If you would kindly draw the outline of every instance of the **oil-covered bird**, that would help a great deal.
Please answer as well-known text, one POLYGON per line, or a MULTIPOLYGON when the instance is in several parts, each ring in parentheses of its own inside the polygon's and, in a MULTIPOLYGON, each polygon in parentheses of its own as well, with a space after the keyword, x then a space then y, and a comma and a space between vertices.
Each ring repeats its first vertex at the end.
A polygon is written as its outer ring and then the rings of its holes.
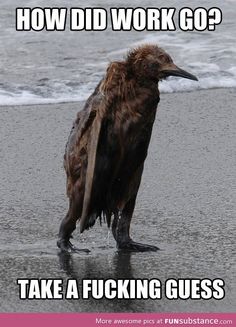
POLYGON ((144 45, 130 51, 124 61, 112 62, 108 67, 105 75, 87 101, 83 110, 78 113, 67 142, 64 160, 64 165, 67 177, 67 193, 69 200, 69 211, 61 223, 57 245, 64 252, 82 251, 69 242, 73 232, 76 228, 76 222, 80 221, 80 233, 94 225, 97 218, 106 220, 108 227, 112 226, 112 233, 117 244, 117 248, 130 251, 155 251, 159 249, 155 246, 134 242, 130 236, 130 225, 140 184, 151 135, 159 98, 158 82, 170 76, 176 76, 194 80, 198 80, 195 76, 177 67, 169 55, 162 49, 155 45, 144 45))

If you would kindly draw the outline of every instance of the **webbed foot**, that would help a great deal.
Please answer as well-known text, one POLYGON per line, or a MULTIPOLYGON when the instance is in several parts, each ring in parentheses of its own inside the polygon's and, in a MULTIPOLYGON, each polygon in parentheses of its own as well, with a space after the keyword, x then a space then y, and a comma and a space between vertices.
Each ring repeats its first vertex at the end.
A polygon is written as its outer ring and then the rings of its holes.
POLYGON ((88 253, 91 251, 88 249, 81 249, 74 246, 69 240, 63 239, 59 239, 57 242, 58 249, 59 247, 61 251, 65 253, 78 253, 83 252, 88 253))
POLYGON ((117 245, 118 249, 118 250, 127 251, 140 252, 155 251, 159 250, 159 248, 155 246, 146 244, 138 243, 131 240, 130 240, 125 243, 119 244, 117 245))

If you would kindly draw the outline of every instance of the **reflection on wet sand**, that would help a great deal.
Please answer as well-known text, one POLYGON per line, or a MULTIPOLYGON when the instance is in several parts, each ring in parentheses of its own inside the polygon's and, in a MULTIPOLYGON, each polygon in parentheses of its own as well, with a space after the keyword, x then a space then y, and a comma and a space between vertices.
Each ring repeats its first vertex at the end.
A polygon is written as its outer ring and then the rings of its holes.
POLYGON ((78 257, 74 258, 73 255, 63 252, 58 252, 59 263, 61 268, 66 274, 70 278, 79 280, 86 279, 97 279, 95 278, 103 279, 107 278, 114 279, 132 279, 134 278, 132 269, 131 260, 132 253, 130 252, 125 253, 121 251, 117 251, 113 256, 112 261, 113 262, 111 271, 107 271, 104 266, 99 270, 98 263, 93 256, 88 256, 82 260, 86 262, 83 266, 79 266, 79 270, 76 264, 74 264, 74 260, 79 261, 78 257), (100 275, 98 277, 98 271, 100 275))

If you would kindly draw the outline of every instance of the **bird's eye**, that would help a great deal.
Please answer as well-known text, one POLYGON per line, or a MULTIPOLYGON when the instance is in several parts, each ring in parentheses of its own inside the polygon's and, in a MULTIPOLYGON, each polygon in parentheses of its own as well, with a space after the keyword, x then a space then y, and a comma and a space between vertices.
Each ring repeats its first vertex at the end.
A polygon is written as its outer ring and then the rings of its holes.
POLYGON ((158 68, 159 64, 156 62, 152 62, 148 64, 148 68, 152 70, 154 70, 158 68))

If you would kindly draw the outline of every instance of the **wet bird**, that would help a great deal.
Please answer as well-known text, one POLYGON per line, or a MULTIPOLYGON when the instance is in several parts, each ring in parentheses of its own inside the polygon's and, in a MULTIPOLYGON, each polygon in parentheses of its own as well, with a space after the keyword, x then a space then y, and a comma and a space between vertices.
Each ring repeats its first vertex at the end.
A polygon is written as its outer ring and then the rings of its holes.
POLYGON ((83 110, 78 113, 70 134, 66 147, 64 159, 64 165, 67 176, 67 194, 69 198, 69 209, 60 226, 59 237, 57 244, 60 249, 65 252, 82 251, 69 242, 73 232, 76 228, 76 222, 80 220, 80 233, 93 226, 97 218, 106 220, 108 227, 112 226, 112 233, 117 244, 117 248, 130 251, 155 251, 159 249, 155 246, 134 242, 130 236, 130 225, 140 184, 151 135, 159 98, 158 82, 170 76, 176 76, 194 80, 198 80, 195 76, 176 66, 169 55, 162 49, 155 45, 144 45, 130 51, 124 61, 113 62, 108 66, 105 76, 97 86, 93 93, 88 99, 83 110))

